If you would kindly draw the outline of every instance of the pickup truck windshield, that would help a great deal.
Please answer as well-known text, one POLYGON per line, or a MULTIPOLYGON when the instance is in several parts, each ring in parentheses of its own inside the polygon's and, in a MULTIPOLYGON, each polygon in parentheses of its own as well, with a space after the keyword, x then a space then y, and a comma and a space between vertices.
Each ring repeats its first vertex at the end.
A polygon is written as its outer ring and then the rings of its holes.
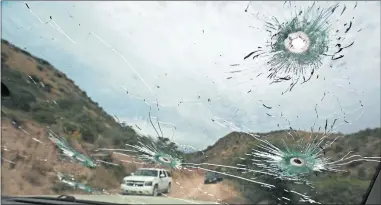
POLYGON ((216 174, 212 172, 207 172, 205 175, 205 177, 209 178, 214 177, 216 177, 216 174))
MULTIPOLYGON (((301 204, 305 205, 328 204, 360 204, 364 196, 374 184, 377 168, 381 163, 381 108, 380 76, 381 3, 377 1, 162 1, 24 1, 2 0, 0 4, 1 14, 1 119, 0 130, 1 194, 15 198, 71 196, 77 199, 126 204, 301 204)), ((64 201, 73 204, 71 197, 64 201)), ((14 200, 10 203, 28 203, 14 200)))

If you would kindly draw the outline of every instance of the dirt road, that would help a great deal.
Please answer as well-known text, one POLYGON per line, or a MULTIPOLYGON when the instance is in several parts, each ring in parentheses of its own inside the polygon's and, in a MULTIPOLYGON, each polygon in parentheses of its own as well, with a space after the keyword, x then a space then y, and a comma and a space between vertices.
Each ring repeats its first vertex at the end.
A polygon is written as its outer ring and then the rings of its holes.
MULTIPOLYGON (((26 129, 28 134, 19 129, 14 128, 9 120, 2 120, 2 124, 1 128, 2 134, 2 174, 8 177, 2 178, 2 182, 3 193, 13 195, 23 195, 27 194, 31 195, 52 194, 56 193, 53 189, 57 184, 56 169, 63 173, 70 173, 83 180, 96 183, 94 186, 104 188, 110 193, 120 193, 120 179, 117 179, 111 172, 98 168, 95 170, 90 170, 77 163, 65 162, 61 162, 58 158, 58 151, 48 139, 44 129, 30 122, 25 122, 26 129)), ((215 202, 223 202, 232 203, 239 194, 234 190, 232 185, 225 181, 215 184, 210 184, 204 185, 204 172, 199 170, 185 171, 173 171, 173 178, 172 191, 167 197, 179 198, 185 200, 191 200, 215 202)), ((114 157, 120 160, 127 160, 122 162, 125 167, 135 166, 133 168, 146 167, 142 165, 129 162, 133 159, 123 159, 119 157, 114 157)), ((67 194, 76 193, 76 190, 68 190, 67 194)), ((62 190, 58 190, 60 194, 66 193, 62 190)), ((83 151, 81 146, 76 148, 83 151)))
POLYGON ((200 171, 192 170, 194 171, 183 171, 180 175, 180 173, 175 174, 171 193, 167 196, 172 197, 194 200, 213 201, 221 203, 225 202, 226 203, 230 202, 235 199, 240 195, 236 192, 230 183, 226 181, 221 182, 214 184, 204 184, 204 172, 200 171))

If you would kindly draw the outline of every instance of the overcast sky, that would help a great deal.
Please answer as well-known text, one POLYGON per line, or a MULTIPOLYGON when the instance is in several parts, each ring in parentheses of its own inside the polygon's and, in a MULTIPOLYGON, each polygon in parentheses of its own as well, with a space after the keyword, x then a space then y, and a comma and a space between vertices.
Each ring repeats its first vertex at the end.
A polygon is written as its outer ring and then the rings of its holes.
MULTIPOLYGON (((345 57, 333 63, 327 59, 319 72, 320 79, 314 79, 303 85, 297 85, 290 94, 280 95, 289 83, 271 84, 263 77, 256 77, 261 68, 257 62, 250 60, 243 61, 243 57, 259 46, 263 46, 268 38, 262 17, 276 16, 283 21, 293 11, 282 2, 252 2, 248 12, 244 12, 248 2, 75 2, 28 2, 31 12, 23 2, 6 2, 2 1, 2 37, 19 47, 24 48, 34 55, 45 59, 72 79, 109 113, 132 125, 137 124, 145 133, 154 134, 154 130, 147 122, 149 108, 142 98, 149 102, 158 100, 161 110, 153 109, 153 115, 158 116, 160 121, 168 124, 163 124, 165 135, 172 139, 171 123, 176 126, 173 141, 202 148, 213 143, 232 130, 212 122, 211 118, 220 118, 234 123, 244 129, 259 132, 264 132, 277 129, 277 125, 284 127, 288 124, 279 118, 281 111, 295 128, 309 129, 316 118, 314 107, 316 103, 320 103, 319 112, 321 124, 327 118, 332 121, 336 117, 342 117, 337 100, 333 95, 329 95, 320 104, 323 92, 336 94, 344 111, 357 110, 360 99, 365 108, 353 114, 348 114, 347 120, 352 122, 337 128, 343 132, 353 132, 367 127, 380 127, 380 2, 358 2, 357 8, 353 9, 355 2, 347 2, 347 8, 343 15, 335 15, 332 20, 333 24, 332 33, 343 28, 344 23, 353 22, 353 28, 345 37, 348 43, 355 39, 355 45, 344 51, 345 57), (250 68, 254 70, 230 80, 226 79, 233 68, 238 69, 250 68), (274 108, 269 110, 262 106, 263 103, 274 108), (240 67, 231 67, 232 64, 240 64, 240 67), (132 95, 127 95, 125 89, 132 95), (356 118, 363 112, 361 118, 356 118)), ((295 5, 302 7, 310 3, 300 2, 295 5)), ((148 103, 155 109, 155 103, 148 103)))

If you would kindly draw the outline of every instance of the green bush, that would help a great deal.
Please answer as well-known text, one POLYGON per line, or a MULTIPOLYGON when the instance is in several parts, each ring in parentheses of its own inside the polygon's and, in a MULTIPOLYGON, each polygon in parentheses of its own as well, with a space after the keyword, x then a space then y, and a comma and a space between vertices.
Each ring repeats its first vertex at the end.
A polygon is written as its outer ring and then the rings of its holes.
POLYGON ((67 99, 61 99, 56 101, 58 105, 60 108, 65 110, 71 108, 74 104, 75 106, 75 102, 72 101, 74 100, 67 99))
POLYGON ((47 66, 51 66, 52 65, 48 62, 42 59, 38 58, 36 58, 37 62, 43 65, 47 66))
POLYGON ((3 39, 1 39, 1 42, 7 45, 11 45, 10 44, 7 40, 3 39))
POLYGON ((54 116, 51 112, 47 111, 43 110, 45 111, 42 111, 34 113, 33 118, 35 120, 40 123, 49 124, 47 125, 55 124, 56 122, 56 120, 54 116))
POLYGON ((21 52, 26 55, 30 57, 32 57, 32 56, 28 51, 21 49, 20 50, 21 52))
POLYGON ((72 191, 73 189, 72 187, 64 183, 62 183, 58 181, 54 183, 53 182, 52 188, 51 188, 53 192, 60 194, 61 194, 67 191, 72 191))
POLYGON ((25 85, 26 83, 26 82, 23 77, 24 75, 20 72, 15 69, 10 68, 7 64, 3 64, 1 68, 2 76, 1 76, 3 81, 4 80, 8 82, 19 82, 21 79, 25 85))
POLYGON ((36 97, 30 92, 26 90, 21 90, 9 88, 11 89, 11 95, 10 99, 5 99, 2 101, 2 105, 4 106, 12 109, 21 110, 26 112, 30 112, 31 110, 31 104, 36 102, 36 97))
POLYGON ((81 127, 80 130, 82 137, 83 140, 90 143, 94 143, 97 139, 98 138, 97 133, 94 132, 91 128, 87 127, 81 127))
POLYGON ((61 73, 57 71, 56 73, 55 71, 55 76, 59 78, 65 77, 63 76, 65 75, 61 73))
POLYGON ((41 65, 37 65, 36 68, 40 71, 44 71, 44 69, 41 65))
POLYGON ((41 80, 38 76, 31 74, 33 75, 31 75, 28 77, 34 81, 34 82, 39 83, 41 82, 41 80))
POLYGON ((7 54, 3 52, 1 52, 1 60, 2 62, 6 62, 8 59, 9 58, 7 54))
POLYGON ((44 103, 39 103, 34 105, 32 108, 33 115, 33 119, 34 119, 38 122, 51 125, 56 123, 56 119, 54 115, 55 113, 54 109, 52 104, 47 102, 42 102, 44 103))
POLYGON ((364 168, 360 167, 362 168, 359 168, 358 173, 358 178, 363 180, 367 178, 367 174, 364 168))
POLYGON ((64 94, 66 93, 66 90, 60 87, 57 89, 64 94))
POLYGON ((48 83, 44 83, 43 90, 49 93, 51 93, 53 86, 52 85, 48 83))
POLYGON ((73 123, 71 123, 65 122, 64 124, 63 122, 63 127, 64 131, 68 134, 72 134, 74 131, 79 130, 79 126, 78 126, 73 123))
POLYGON ((343 147, 339 144, 338 143, 335 147, 335 152, 338 153, 342 152, 343 151, 343 147))

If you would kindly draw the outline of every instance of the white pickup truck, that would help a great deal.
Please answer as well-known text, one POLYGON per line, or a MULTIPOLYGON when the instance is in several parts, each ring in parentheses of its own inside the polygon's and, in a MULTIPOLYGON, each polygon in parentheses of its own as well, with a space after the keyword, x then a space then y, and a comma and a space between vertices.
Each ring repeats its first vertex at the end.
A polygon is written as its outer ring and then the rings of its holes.
POLYGON ((131 173, 131 176, 127 176, 123 178, 123 181, 121 185, 121 189, 123 194, 134 194, 149 195, 156 196, 160 193, 169 193, 171 189, 172 179, 171 173, 165 169, 149 168, 140 168, 135 173, 131 173))

